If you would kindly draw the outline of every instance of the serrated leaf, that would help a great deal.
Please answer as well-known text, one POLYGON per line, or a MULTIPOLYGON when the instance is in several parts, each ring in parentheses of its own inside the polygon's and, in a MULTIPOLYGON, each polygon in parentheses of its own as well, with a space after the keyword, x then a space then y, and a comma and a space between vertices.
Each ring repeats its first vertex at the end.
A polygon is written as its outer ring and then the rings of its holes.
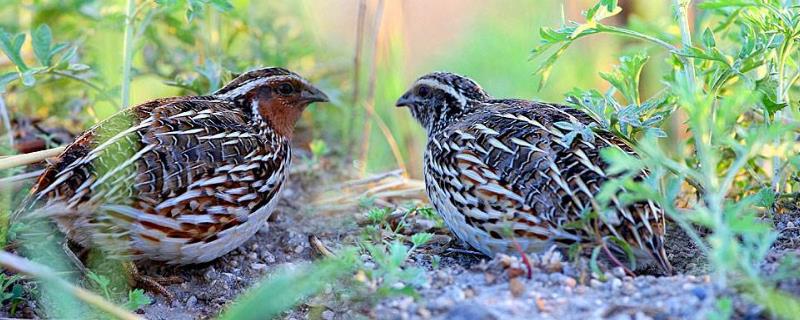
POLYGON ((137 310, 144 306, 148 305, 152 303, 152 299, 147 295, 146 295, 142 289, 130 290, 128 296, 128 301, 124 304, 124 308, 128 310, 133 311, 137 310))
POLYGON ((643 53, 639 53, 634 55, 630 55, 619 57, 620 64, 615 67, 611 72, 605 73, 600 73, 600 76, 607 81, 623 95, 628 103, 637 106, 640 104, 639 85, 640 76, 644 66, 650 57, 643 53))
POLYGON ((52 43, 52 33, 50 27, 46 24, 42 24, 33 32, 32 37, 32 44, 34 55, 39 63, 43 66, 50 66, 51 62, 52 53, 51 49, 52 43))

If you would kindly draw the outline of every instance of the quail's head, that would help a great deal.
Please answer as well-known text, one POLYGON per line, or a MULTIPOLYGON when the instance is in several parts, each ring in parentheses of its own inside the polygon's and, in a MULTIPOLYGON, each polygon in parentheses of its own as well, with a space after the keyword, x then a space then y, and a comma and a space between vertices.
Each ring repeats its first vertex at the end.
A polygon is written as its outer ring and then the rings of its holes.
POLYGON ((295 125, 303 110, 310 104, 316 102, 329 102, 328 96, 297 74, 286 69, 273 67, 254 70, 240 75, 214 94, 217 98, 235 101, 240 107, 249 108, 249 113, 253 116, 254 122, 265 124, 273 128, 277 132, 282 135, 291 136, 295 125))
POLYGON ((482 102, 491 98, 475 81, 466 77, 446 72, 434 72, 421 77, 413 83, 410 89, 397 100, 396 107, 408 107, 414 118, 416 118, 427 131, 429 135, 445 127, 449 124, 465 115, 482 102))

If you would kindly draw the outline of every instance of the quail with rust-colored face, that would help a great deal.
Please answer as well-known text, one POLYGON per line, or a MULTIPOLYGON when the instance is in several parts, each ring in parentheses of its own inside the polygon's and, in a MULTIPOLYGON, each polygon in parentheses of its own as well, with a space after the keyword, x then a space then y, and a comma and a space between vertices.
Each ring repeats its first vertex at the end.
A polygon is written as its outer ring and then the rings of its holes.
POLYGON ((576 243, 597 243, 597 237, 613 236, 628 242, 639 262, 653 262, 668 274, 672 271, 664 250, 665 225, 662 211, 654 202, 646 201, 624 206, 615 198, 613 203, 618 219, 604 219, 592 225, 576 223, 586 214, 599 209, 595 196, 604 182, 613 178, 606 173, 607 164, 600 158, 599 151, 610 146, 633 154, 630 147, 612 134, 596 131, 590 138, 580 134, 571 138, 565 138, 564 122, 580 127, 591 126, 595 121, 582 112, 565 106, 515 99, 493 99, 473 80, 455 74, 438 72, 420 77, 396 103, 397 107, 408 107, 411 113, 427 131, 428 141, 424 157, 424 177, 429 198, 450 229, 458 238, 487 255, 515 252, 517 243, 525 252, 542 252, 554 245, 566 247, 576 243))
POLYGON ((99 123, 78 137, 42 174, 25 203, 15 215, 19 219, 37 213, 52 217, 67 237, 85 247, 96 247, 114 256, 154 260, 180 265, 207 262, 227 253, 246 241, 263 225, 277 204, 291 161, 290 141, 295 124, 306 107, 311 103, 328 101, 327 96, 298 75, 283 68, 264 68, 242 74, 214 94, 206 96, 163 98, 126 109, 99 123))

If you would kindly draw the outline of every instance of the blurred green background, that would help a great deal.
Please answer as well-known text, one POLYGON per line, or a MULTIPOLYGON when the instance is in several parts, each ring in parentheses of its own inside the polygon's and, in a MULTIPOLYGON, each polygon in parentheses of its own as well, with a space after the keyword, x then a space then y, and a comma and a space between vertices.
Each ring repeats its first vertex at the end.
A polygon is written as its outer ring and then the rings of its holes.
MULTIPOLYGON (((406 110, 394 108, 394 102, 414 79, 428 72, 444 70, 471 76, 497 97, 522 97, 562 103, 565 93, 574 88, 603 88, 607 86, 597 74, 612 68, 620 51, 646 50, 621 37, 597 36, 571 47, 554 69, 549 83, 539 92, 537 79, 533 74, 538 62, 529 60, 531 49, 537 44, 539 27, 557 25, 566 20, 582 21, 580 9, 592 6, 593 0, 560 1, 507 0, 493 1, 465 0, 426 1, 422 0, 392 1, 367 0, 329 1, 230 1, 231 7, 225 7, 225 1, 159 1, 137 1, 131 104, 165 96, 203 94, 214 90, 235 73, 261 66, 285 66, 311 79, 334 97, 334 105, 313 106, 305 116, 295 143, 307 147, 313 140, 325 140, 326 149, 348 161, 346 165, 362 173, 389 170, 404 164, 412 177, 420 177, 425 135, 406 110), (397 160, 380 122, 386 123, 402 159, 397 160), (362 38, 360 54, 356 55, 358 39, 362 38), (374 106, 374 116, 366 109, 374 106)), ((52 0, 0 0, 0 28, 10 33, 28 33, 21 56, 34 66, 30 32, 45 23, 52 29, 53 43, 66 42, 78 50, 61 68, 79 81, 47 70, 37 75, 35 85, 27 86, 18 81, 10 82, 4 97, 12 115, 26 115, 60 122, 77 132, 116 112, 119 107, 126 1, 52 0)), ((625 13, 610 24, 632 23, 644 28, 670 19, 668 2, 641 1, 621 1, 625 13)), ((15 66, 4 57, 0 57, 0 75, 15 71, 15 66)), ((642 86, 654 86, 659 80, 646 76, 642 86)))

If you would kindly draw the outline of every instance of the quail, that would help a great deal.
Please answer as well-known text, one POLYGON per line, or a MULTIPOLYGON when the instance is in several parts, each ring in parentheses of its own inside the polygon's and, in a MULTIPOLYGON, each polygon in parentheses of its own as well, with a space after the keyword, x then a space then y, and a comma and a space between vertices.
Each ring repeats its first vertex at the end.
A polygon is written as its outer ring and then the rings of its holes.
POLYGON ((180 265, 208 262, 229 252, 253 236, 275 209, 286 178, 292 155, 290 143, 295 124, 306 107, 311 103, 328 101, 328 96, 297 74, 286 69, 273 67, 254 70, 240 75, 211 95, 158 99, 128 108, 97 124, 81 135, 44 171, 15 215, 15 219, 42 213, 52 218, 68 238, 84 247, 96 247, 111 256, 140 260, 145 259, 180 265))
MULTIPOLYGON (((633 150, 620 139, 612 134, 598 130, 589 134, 570 135, 563 124, 567 123, 571 127, 590 128, 598 125, 593 119, 579 110, 564 106, 518 99, 495 99, 471 79, 451 73, 437 72, 420 77, 396 103, 397 107, 406 107, 427 132, 428 140, 423 162, 426 191, 432 203, 456 237, 489 256, 521 250, 528 252, 543 252, 554 245, 563 248, 576 244, 597 243, 597 235, 615 237, 629 243, 637 261, 656 266, 666 273, 673 272, 664 250, 665 223, 662 209, 649 200, 623 206, 615 196, 611 204, 618 219, 601 219, 592 227, 580 222, 587 214, 601 210, 595 198, 603 183, 615 177, 606 173, 607 165, 600 157, 600 149, 611 147, 633 154, 633 150)), ((614 245, 614 255, 621 255, 626 251, 614 245)))

